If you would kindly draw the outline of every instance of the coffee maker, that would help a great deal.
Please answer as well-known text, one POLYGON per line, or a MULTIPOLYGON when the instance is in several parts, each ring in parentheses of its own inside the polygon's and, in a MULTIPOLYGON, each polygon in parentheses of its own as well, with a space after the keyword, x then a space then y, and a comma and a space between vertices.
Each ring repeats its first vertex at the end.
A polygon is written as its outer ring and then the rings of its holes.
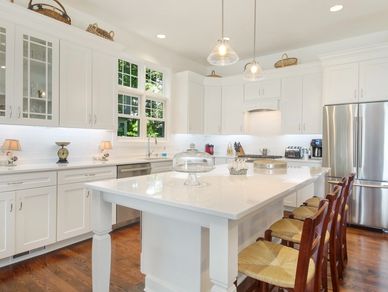
POLYGON ((322 158, 322 139, 312 139, 310 144, 311 148, 311 157, 314 158, 322 158))

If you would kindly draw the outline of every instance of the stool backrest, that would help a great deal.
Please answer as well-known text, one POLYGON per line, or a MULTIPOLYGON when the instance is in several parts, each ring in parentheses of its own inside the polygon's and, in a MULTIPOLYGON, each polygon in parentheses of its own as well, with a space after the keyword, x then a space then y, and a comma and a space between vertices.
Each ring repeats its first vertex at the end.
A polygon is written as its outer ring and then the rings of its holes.
POLYGON ((310 260, 311 258, 317 266, 321 263, 322 260, 324 239, 326 233, 329 220, 328 211, 328 202, 326 199, 321 201, 317 212, 311 217, 304 220, 303 228, 300 245, 299 252, 296 275, 297 275, 295 282, 295 291, 306 291, 307 278, 310 260))

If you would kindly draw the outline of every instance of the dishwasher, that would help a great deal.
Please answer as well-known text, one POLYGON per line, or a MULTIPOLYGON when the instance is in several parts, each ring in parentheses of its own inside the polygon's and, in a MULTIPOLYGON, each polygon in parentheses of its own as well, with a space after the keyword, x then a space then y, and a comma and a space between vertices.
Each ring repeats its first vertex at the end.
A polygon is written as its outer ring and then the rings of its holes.
MULTIPOLYGON (((148 175, 151 173, 151 163, 137 163, 135 164, 121 165, 117 166, 117 179, 124 178, 148 175)), ((124 226, 130 224, 136 223, 140 221, 141 212, 137 210, 118 205, 116 207, 116 223, 113 228, 116 229, 124 226)))

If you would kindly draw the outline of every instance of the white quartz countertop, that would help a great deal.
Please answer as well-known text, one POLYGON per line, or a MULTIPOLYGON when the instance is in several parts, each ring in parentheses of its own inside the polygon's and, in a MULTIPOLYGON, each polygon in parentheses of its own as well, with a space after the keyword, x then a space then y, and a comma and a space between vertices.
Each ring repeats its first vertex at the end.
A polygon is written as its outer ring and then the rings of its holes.
POLYGON ((249 165, 248 176, 230 176, 226 165, 221 165, 209 173, 200 175, 202 186, 194 187, 184 186, 188 174, 173 172, 130 178, 103 181, 85 184, 90 189, 126 197, 130 200, 134 199, 166 205, 223 217, 231 219, 239 219, 277 199, 283 198, 290 193, 315 181, 319 176, 324 175, 329 171, 325 168, 304 166, 296 167, 290 167, 272 174, 266 171, 253 170, 253 165, 249 165))
POLYGON ((113 166, 129 164, 144 163, 149 163, 163 161, 171 161, 171 158, 154 158, 150 159, 142 158, 126 158, 124 159, 114 159, 106 161, 102 161, 92 160, 86 161, 70 162, 67 164, 58 164, 55 162, 38 163, 28 164, 22 164, 14 166, 0 166, 0 175, 14 174, 34 172, 51 171, 55 171, 75 169, 86 168, 98 167, 113 166))

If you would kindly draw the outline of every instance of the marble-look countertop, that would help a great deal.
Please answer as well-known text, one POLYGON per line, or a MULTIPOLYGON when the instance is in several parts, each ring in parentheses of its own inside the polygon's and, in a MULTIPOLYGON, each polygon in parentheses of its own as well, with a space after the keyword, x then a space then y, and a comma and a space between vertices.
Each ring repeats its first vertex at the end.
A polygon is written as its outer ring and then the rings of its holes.
POLYGON ((184 186, 188 174, 173 172, 130 178, 103 181, 86 184, 87 188, 126 197, 130 200, 132 199, 151 202, 219 216, 231 219, 239 219, 275 200, 279 199, 315 181, 321 176, 328 172, 327 168, 302 166, 298 167, 292 167, 274 172, 256 170, 250 164, 247 176, 230 176, 226 165, 219 165, 212 172, 200 175, 200 180, 204 185, 196 187, 184 186))
POLYGON ((90 160, 86 161, 70 162, 67 164, 58 164, 55 162, 33 163, 21 163, 14 166, 0 166, 0 175, 15 174, 35 172, 52 171, 57 171, 74 169, 98 167, 113 166, 129 164, 144 163, 149 163, 161 161, 167 161, 172 159, 170 158, 154 158, 150 159, 142 158, 138 158, 113 159, 106 161, 90 160))

